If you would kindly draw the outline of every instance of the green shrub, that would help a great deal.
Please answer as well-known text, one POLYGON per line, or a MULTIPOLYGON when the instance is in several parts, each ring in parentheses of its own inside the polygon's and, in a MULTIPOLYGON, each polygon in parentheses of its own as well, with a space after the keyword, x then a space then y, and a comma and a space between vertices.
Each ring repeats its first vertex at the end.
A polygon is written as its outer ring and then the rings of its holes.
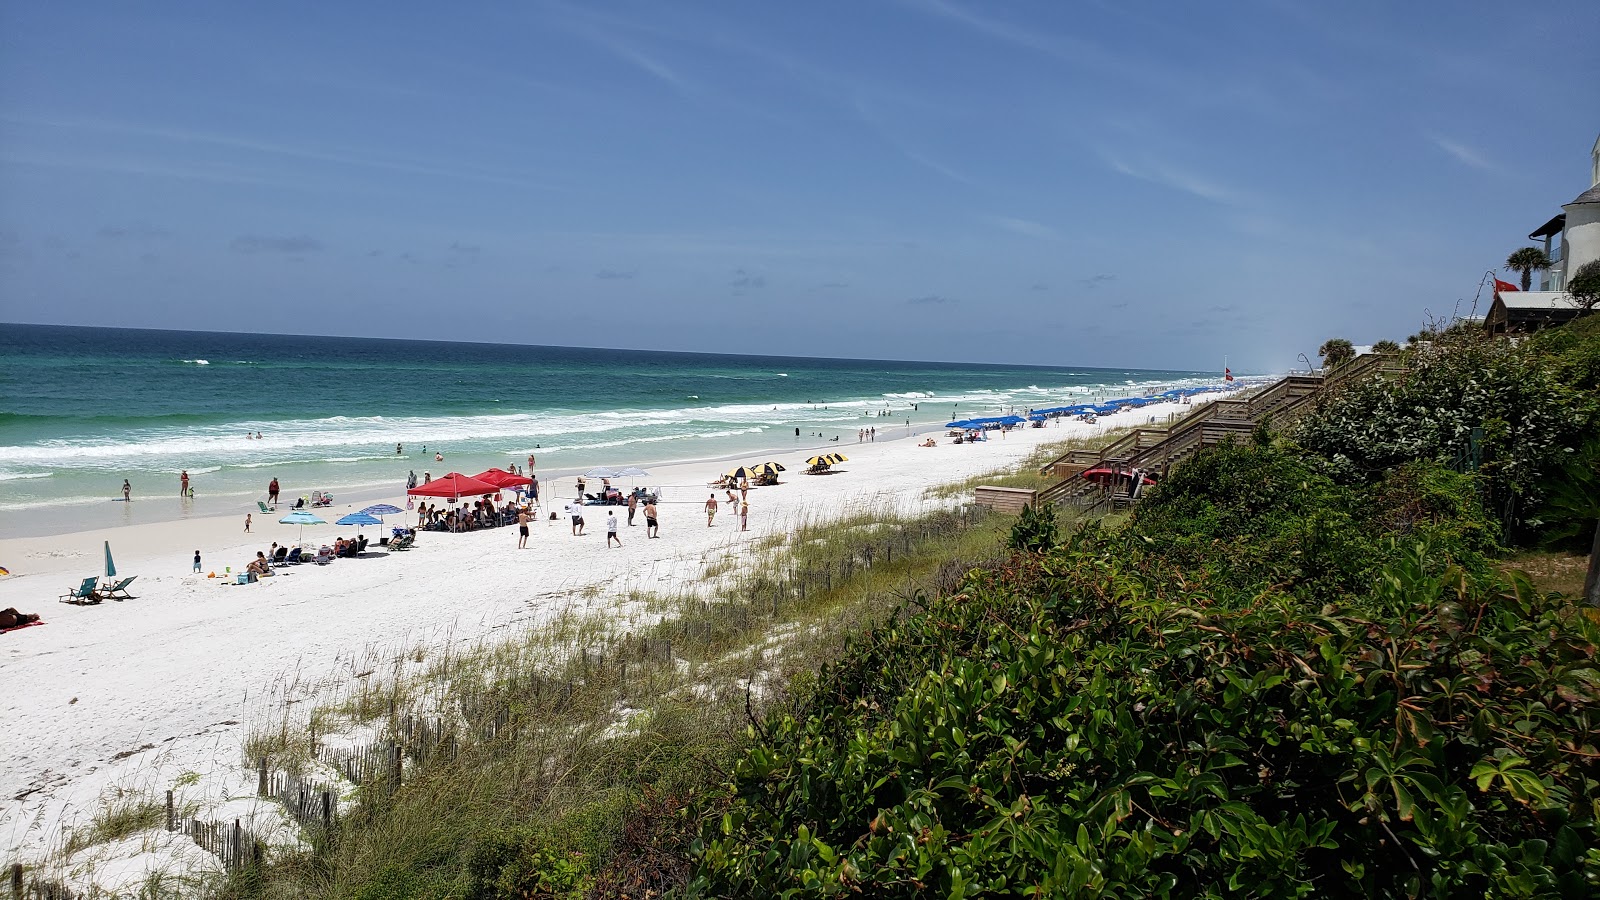
POLYGON ((1470 464, 1474 429, 1481 430, 1479 474, 1486 503, 1519 532, 1523 521, 1542 501, 1547 482, 1565 455, 1600 424, 1600 405, 1593 394, 1567 384, 1553 356, 1471 331, 1453 330, 1425 349, 1418 348, 1405 355, 1406 371, 1398 376, 1372 375, 1329 393, 1300 423, 1292 435, 1304 448, 1326 459, 1333 476, 1349 483, 1374 482, 1396 467, 1422 459, 1461 468, 1470 464))
POLYGON ((1010 531, 1008 545, 1013 551, 1038 553, 1045 552, 1057 543, 1057 524, 1054 506, 1031 504, 1025 507, 1010 531))
POLYGON ((1201 451, 1182 463, 1136 507, 1129 529, 1148 551, 1201 576, 1240 588, 1267 583, 1296 587, 1323 598, 1359 591, 1367 582, 1373 555, 1369 529, 1356 517, 1360 509, 1353 491, 1330 480, 1291 447, 1275 446, 1263 438, 1247 444, 1228 443, 1201 451))
POLYGON ((1594 666, 1597 626, 1516 581, 1482 589, 1416 546, 1389 546, 1371 590, 1347 604, 1316 606, 1272 590, 1199 589, 1176 569, 1123 556, 1117 535, 1089 533, 1046 557, 974 577, 958 595, 930 602, 925 613, 881 628, 841 665, 828 669, 791 714, 770 718, 731 774, 731 806, 710 822, 698 846, 696 892, 724 896, 934 896, 1575 897, 1599 891, 1600 677, 1594 666))

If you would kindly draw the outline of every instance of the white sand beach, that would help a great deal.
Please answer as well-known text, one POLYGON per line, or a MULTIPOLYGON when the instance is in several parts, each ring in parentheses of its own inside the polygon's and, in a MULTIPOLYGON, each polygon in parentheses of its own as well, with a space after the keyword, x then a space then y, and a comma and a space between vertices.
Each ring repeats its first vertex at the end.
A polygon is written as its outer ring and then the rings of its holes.
MULTIPOLYGON (((240 571, 259 548, 297 542, 299 529, 256 514, 254 534, 242 534, 242 515, 0 541, 0 555, 14 575, 0 580, 0 605, 43 614, 46 624, 0 635, 0 753, 9 763, 0 774, 0 839, 8 858, 40 859, 123 789, 158 793, 178 786, 185 803, 219 819, 251 814, 255 778, 241 763, 247 718, 310 693, 320 684, 358 675, 414 648, 479 642, 532 627, 572 609, 639 616, 623 602, 630 588, 668 593, 699 578, 707 562, 802 522, 859 512, 914 513, 948 501, 927 498, 927 487, 1014 466, 1039 444, 1165 417, 1184 408, 1174 402, 1103 418, 1095 425, 1057 420, 1047 428, 1017 430, 976 445, 955 445, 940 433, 933 449, 906 439, 832 445, 851 458, 837 475, 805 476, 803 454, 765 453, 788 467, 781 485, 751 490, 748 533, 726 509, 708 529, 702 509, 711 482, 729 463, 698 463, 656 469, 639 483, 664 489, 660 540, 646 540, 642 514, 631 529, 622 508, 621 548, 606 548, 603 508, 589 508, 587 536, 573 537, 565 520, 535 522, 528 549, 517 550, 517 528, 420 535, 415 551, 289 568, 257 584, 233 585, 191 573, 191 554, 199 549, 207 572, 240 571), (129 600, 84 607, 57 603, 57 596, 100 569, 103 540, 114 548, 119 573, 138 576, 129 600)), ((146 871, 210 865, 186 837, 160 833, 136 845, 102 848, 99 866, 80 866, 71 883, 108 889, 138 881, 146 871)), ((574 494, 572 478, 544 479, 544 516, 574 494)), ((321 543, 359 529, 329 525, 306 529, 305 539, 321 543)), ((318 513, 330 521, 359 507, 340 505, 318 513)))

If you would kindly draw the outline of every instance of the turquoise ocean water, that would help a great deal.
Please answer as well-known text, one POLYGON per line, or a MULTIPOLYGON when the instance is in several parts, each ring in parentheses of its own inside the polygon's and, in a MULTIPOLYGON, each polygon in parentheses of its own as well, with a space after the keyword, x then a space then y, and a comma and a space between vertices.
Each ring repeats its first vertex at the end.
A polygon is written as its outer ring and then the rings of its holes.
POLYGON ((537 457, 540 476, 600 465, 641 465, 815 446, 836 434, 851 443, 858 427, 942 424, 949 419, 1142 393, 1148 388, 1216 383, 1218 373, 771 357, 460 343, 17 325, 0 325, 0 536, 11 537, 245 510, 277 476, 286 498, 321 489, 352 496, 397 493, 410 473, 476 472, 537 457), (187 468, 197 492, 193 502, 178 501, 178 472, 187 468), (135 504, 113 503, 125 478, 133 484, 135 504))

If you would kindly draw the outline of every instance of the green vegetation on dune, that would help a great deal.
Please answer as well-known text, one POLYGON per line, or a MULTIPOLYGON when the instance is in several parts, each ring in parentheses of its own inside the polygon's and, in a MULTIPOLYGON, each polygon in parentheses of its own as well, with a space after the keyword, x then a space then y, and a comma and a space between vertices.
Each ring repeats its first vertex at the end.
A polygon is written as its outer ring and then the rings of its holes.
POLYGON ((877 629, 785 714, 769 718, 733 772, 731 805, 708 823, 698 850, 698 890, 725 896, 1261 896, 1578 896, 1599 890, 1600 678, 1593 661, 1600 628, 1566 604, 1488 568, 1477 529, 1429 526, 1397 539, 1356 515, 1358 492, 1323 479, 1310 490, 1291 451, 1257 444, 1211 451, 1190 464, 1190 481, 1154 492, 1124 529, 1090 529, 1043 553, 1020 553, 999 571, 974 573, 956 593, 877 629), (1234 481, 1199 477, 1218 466, 1269 477, 1234 481), (1211 562, 1193 565, 1200 547, 1210 547, 1211 562))
MULTIPOLYGON (((662 621, 619 635, 616 623, 587 619, 439 664, 421 682, 382 684, 313 721, 363 721, 408 704, 450 713, 466 746, 416 763, 401 785, 364 784, 333 838, 232 882, 239 895, 354 898, 679 897, 1570 897, 1600 895, 1600 613, 1574 603, 1583 582, 1581 546, 1600 518, 1600 316, 1511 345, 1460 327, 1429 331, 1396 355, 1402 365, 1337 386, 1289 431, 1203 449, 1180 465, 1130 512, 1084 524, 1030 508, 1018 519, 965 511, 900 522, 876 517, 805 525, 741 570, 707 560, 708 587, 678 598, 630 598, 662 621)), ((980 483, 1045 487, 1037 470, 1059 446, 1012 473, 992 473, 928 495, 958 497, 980 483)), ((266 735, 258 746, 291 755, 300 739, 266 735)))

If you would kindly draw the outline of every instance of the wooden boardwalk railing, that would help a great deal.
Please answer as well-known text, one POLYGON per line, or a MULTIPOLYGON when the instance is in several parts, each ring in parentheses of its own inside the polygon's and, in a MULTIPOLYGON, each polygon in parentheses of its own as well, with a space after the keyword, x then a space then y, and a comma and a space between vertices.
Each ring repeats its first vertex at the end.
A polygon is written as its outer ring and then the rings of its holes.
POLYGON ((1111 466, 1126 470, 1137 468, 1163 477, 1174 465, 1203 447, 1246 436, 1266 420, 1280 426, 1293 422, 1310 409, 1328 391, 1365 375, 1398 372, 1403 370, 1394 354, 1365 354, 1324 373, 1291 374, 1244 398, 1211 401, 1172 424, 1161 428, 1137 427, 1100 449, 1072 449, 1041 467, 1041 474, 1060 474, 1061 480, 1039 492, 1037 502, 1053 504, 1071 502, 1090 511, 1137 499, 1080 477, 1083 472, 1098 466, 1111 466))

